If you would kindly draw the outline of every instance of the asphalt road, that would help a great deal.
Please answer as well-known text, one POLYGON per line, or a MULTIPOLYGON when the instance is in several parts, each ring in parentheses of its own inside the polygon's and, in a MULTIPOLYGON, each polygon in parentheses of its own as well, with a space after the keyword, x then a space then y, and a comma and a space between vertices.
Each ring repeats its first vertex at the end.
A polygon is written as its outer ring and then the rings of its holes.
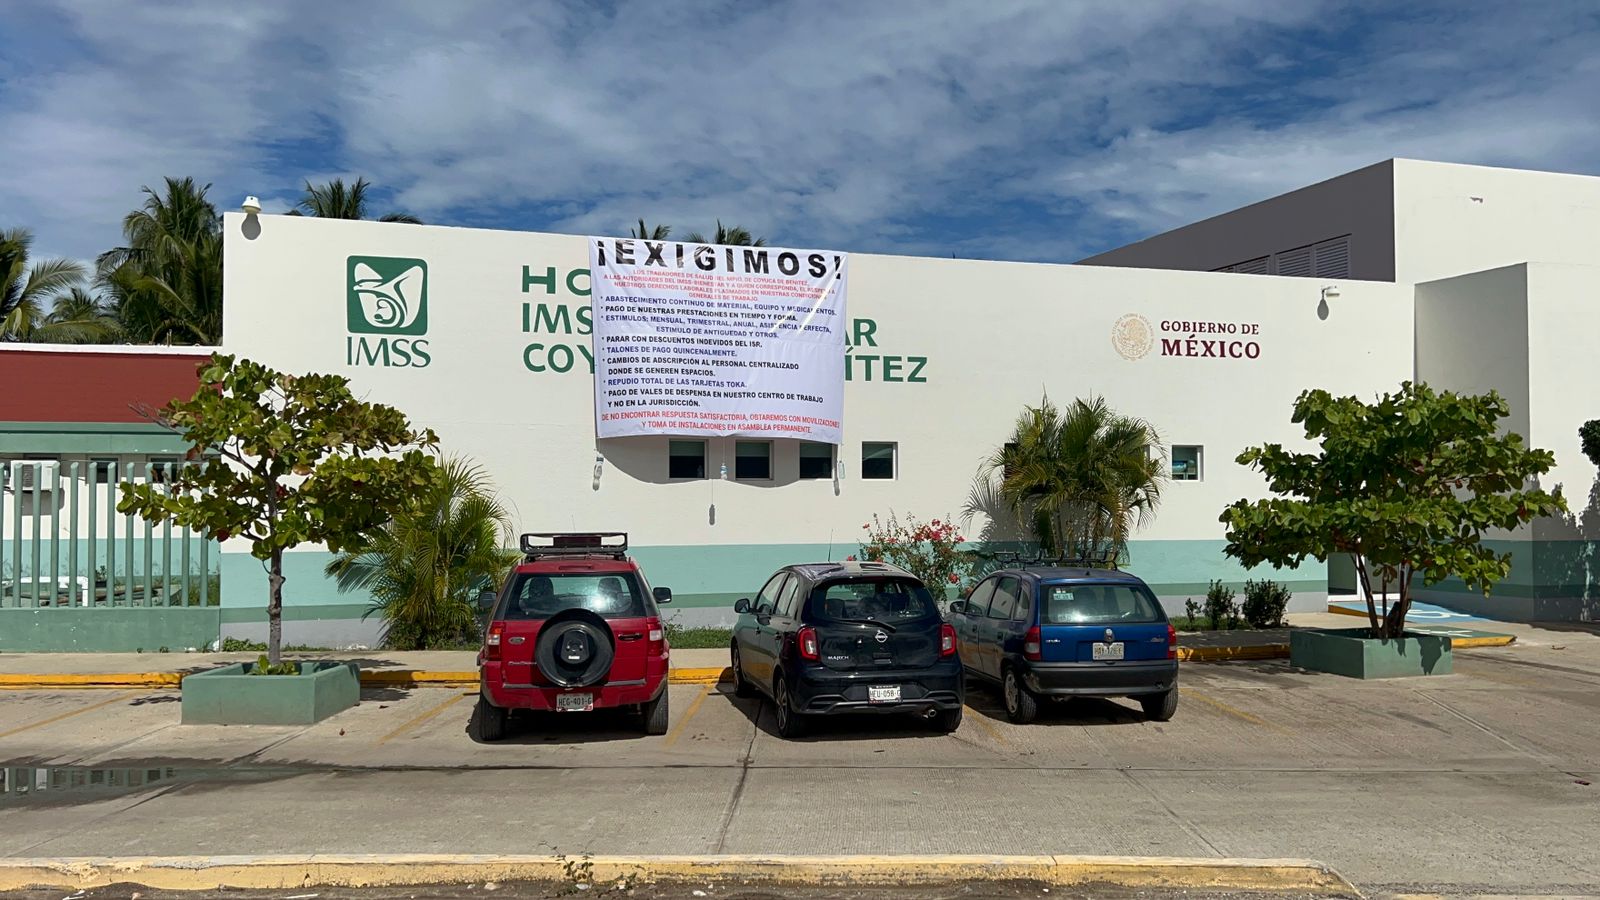
POLYGON ((504 744, 476 745, 465 735, 471 697, 444 690, 374 691, 359 707, 310 728, 180 726, 173 691, 14 692, 0 697, 0 760, 10 767, 0 800, 1 856, 46 856, 336 852, 601 853, 1050 853, 1311 858, 1325 861, 1369 893, 1600 893, 1600 638, 1574 633, 1492 650, 1462 651, 1453 676, 1366 683, 1299 672, 1279 661, 1185 666, 1179 715, 1169 724, 1146 723, 1131 702, 1084 701, 1056 706, 1031 727, 1006 723, 992 692, 975 690, 966 722, 955 736, 937 736, 915 723, 866 718, 832 723, 804 742, 783 742, 772 733, 770 711, 717 689, 673 687, 673 728, 666 737, 645 738, 625 719, 548 718, 528 723, 504 744))

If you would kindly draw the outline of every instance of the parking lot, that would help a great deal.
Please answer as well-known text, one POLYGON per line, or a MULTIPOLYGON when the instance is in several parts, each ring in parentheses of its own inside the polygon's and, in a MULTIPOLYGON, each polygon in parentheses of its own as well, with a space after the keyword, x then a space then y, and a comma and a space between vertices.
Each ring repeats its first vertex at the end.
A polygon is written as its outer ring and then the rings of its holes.
POLYGON ((0 694, 0 762, 7 767, 6 856, 309 852, 640 853, 1055 853, 1316 858, 1361 885, 1386 889, 1576 890, 1600 881, 1600 637, 1542 632, 1511 647, 1457 653, 1455 675, 1370 683, 1298 672, 1282 661, 1185 665, 1180 710, 1171 723, 1147 723, 1132 702, 1086 700, 1052 706, 1034 726, 1007 723, 992 690, 974 689, 961 730, 945 737, 909 720, 866 718, 832 721, 798 743, 776 738, 769 707, 732 697, 729 686, 672 686, 672 725, 665 737, 641 737, 633 719, 572 716, 527 720, 502 744, 476 744, 467 735, 472 693, 445 689, 369 690, 358 707, 307 728, 181 726, 176 690, 23 691, 0 694))

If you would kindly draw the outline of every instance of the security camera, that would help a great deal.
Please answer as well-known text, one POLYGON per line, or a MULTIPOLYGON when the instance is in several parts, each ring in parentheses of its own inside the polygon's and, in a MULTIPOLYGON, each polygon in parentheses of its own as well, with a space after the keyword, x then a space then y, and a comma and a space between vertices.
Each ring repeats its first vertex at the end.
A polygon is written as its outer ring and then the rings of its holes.
POLYGON ((241 205, 242 211, 248 215, 255 215, 260 213, 262 208, 259 200, 255 195, 250 195, 245 197, 241 205))

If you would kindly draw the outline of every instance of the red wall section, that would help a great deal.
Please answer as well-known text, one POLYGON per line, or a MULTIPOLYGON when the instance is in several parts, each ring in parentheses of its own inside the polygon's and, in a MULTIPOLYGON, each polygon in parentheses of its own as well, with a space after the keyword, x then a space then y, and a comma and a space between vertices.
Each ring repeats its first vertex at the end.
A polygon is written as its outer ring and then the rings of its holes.
POLYGON ((123 353, 7 350, 0 344, 0 422, 32 422, 141 423, 147 421, 130 407, 142 403, 158 408, 174 398, 190 398, 198 388, 198 369, 207 356, 136 352, 123 353))

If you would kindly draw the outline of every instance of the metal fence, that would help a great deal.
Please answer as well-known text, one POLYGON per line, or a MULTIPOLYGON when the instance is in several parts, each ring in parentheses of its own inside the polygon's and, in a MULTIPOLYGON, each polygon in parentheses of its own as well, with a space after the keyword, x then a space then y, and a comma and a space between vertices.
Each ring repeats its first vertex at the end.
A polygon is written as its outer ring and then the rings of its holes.
POLYGON ((169 485, 179 463, 144 463, 16 461, 0 469, 4 485, 0 516, 0 608, 79 607, 150 608, 180 606, 215 606, 220 604, 220 552, 216 543, 170 521, 152 525, 134 515, 116 512, 122 483, 169 485))

